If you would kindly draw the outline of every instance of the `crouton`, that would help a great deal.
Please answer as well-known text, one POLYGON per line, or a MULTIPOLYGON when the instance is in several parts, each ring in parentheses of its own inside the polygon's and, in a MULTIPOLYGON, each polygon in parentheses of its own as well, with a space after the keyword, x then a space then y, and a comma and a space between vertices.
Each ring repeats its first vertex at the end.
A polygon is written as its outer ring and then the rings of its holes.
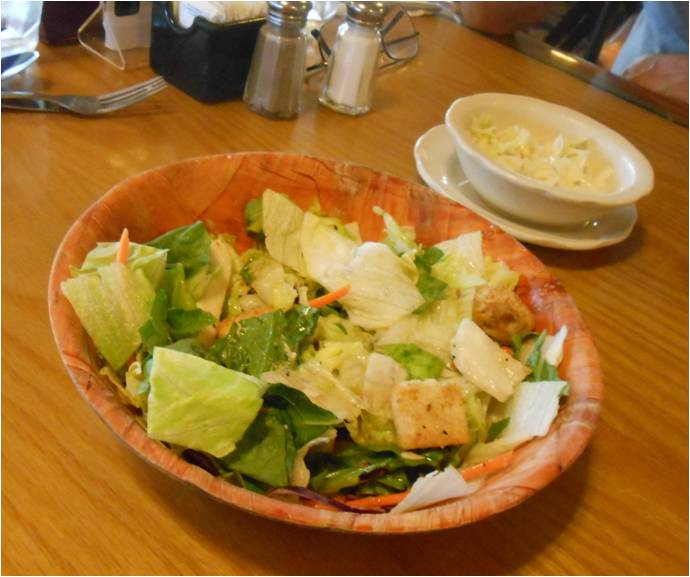
POLYGON ((391 398, 391 404, 396 432, 397 444, 403 449, 419 449, 462 444, 469 441, 469 433, 463 401, 461 385, 457 380, 438 381, 433 379, 404 381, 395 386, 391 398))
POLYGON ((476 291, 473 309, 473 319, 480 328, 492 338, 507 345, 511 342, 511 336, 532 331, 535 325, 535 321, 531 312, 520 299, 515 292, 505 287, 484 285, 476 291))

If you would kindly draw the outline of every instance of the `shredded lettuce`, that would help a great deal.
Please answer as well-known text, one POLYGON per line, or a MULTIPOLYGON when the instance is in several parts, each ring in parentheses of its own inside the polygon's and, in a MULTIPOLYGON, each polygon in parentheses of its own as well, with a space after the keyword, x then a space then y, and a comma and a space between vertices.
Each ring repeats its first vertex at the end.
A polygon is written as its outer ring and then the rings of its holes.
POLYGON ((463 319, 459 326, 453 342, 453 361, 457 369, 476 386, 492 395, 496 399, 502 402, 508 399, 512 393, 515 386, 525 378, 530 371, 527 367, 502 350, 500 346, 487 335, 471 319, 463 319))
POLYGON ((404 317, 387 329, 381 331, 376 345, 383 345, 399 343, 412 343, 441 359, 445 364, 451 360, 451 343, 460 322, 464 318, 471 318, 473 305, 474 289, 468 289, 457 299, 445 299, 434 302, 424 315, 412 314, 404 317))
POLYGON ((364 410, 359 416, 357 420, 346 423, 347 429, 351 437, 357 445, 375 450, 382 450, 396 445, 396 435, 395 426, 391 417, 378 413, 374 413, 364 410))
POLYGON ((245 222, 245 227, 248 232, 258 235, 263 235, 263 207, 262 198, 254 198, 247 203, 244 210, 245 222))
POLYGON ((361 395, 367 363, 370 352, 361 341, 320 341, 320 347, 313 357, 334 374, 338 375, 340 381, 357 395, 361 395))
POLYGON ((296 288, 297 278, 294 274, 288 274, 280 263, 264 253, 246 265, 245 269, 249 273, 247 279, 262 300, 270 306, 277 309, 287 310, 294 304, 298 296, 296 288))
POLYGON ((476 491, 482 482, 466 482, 456 468, 448 466, 442 471, 434 471, 416 480, 407 496, 389 512, 393 514, 398 514, 420 509, 448 500, 466 496, 476 491))
POLYGON ((510 438, 520 439, 525 438, 529 439, 535 436, 544 436, 547 432, 558 411, 560 392, 567 383, 563 381, 553 381, 531 382, 526 381, 517 386, 506 412, 510 416, 510 421, 499 438, 503 439, 510 438))
POLYGON ((354 325, 349 319, 336 315, 319 316, 315 338, 320 341, 358 341, 368 346, 373 342, 374 336, 368 332, 354 325))
POLYGON ((280 367, 262 374, 260 378, 269 383, 283 383, 301 391, 315 404, 328 410, 342 420, 351 421, 357 420, 362 408, 362 403, 360 397, 354 393, 316 359, 310 359, 293 368, 280 367))
POLYGON ((216 319, 220 319, 232 276, 239 258, 231 244, 223 236, 212 239, 209 250, 210 262, 209 281, 204 292, 197 301, 196 307, 213 315, 216 319))
POLYGON ((415 267, 419 270, 419 277, 416 286, 426 302, 414 312, 421 314, 428 312, 433 302, 439 299, 443 296, 448 284, 432 275, 432 267, 443 257, 443 253, 438 247, 430 247, 416 251, 414 258, 415 267))
POLYGON ((401 260, 383 243, 366 242, 357 248, 354 256, 348 268, 350 291, 341 301, 348 313, 350 320, 356 325, 368 330, 388 327, 416 309, 424 303, 424 299, 415 285, 406 272, 401 260))
POLYGON ((415 344, 391 344, 381 346, 380 351, 391 357, 406 370, 408 379, 413 380, 435 379, 441 376, 444 366, 442 361, 437 357, 423 350, 415 344))
POLYGON ((348 267, 359 244, 338 231, 336 227, 326 219, 307 212, 303 219, 300 238, 300 245, 304 260, 305 270, 308 276, 315 280, 330 291, 337 290, 348 284, 348 267))
POLYGON ((482 249, 482 236, 480 232, 462 234, 454 239, 445 241, 436 245, 445 255, 431 267, 431 274, 453 288, 464 289, 476 287, 486 283, 483 277, 484 271, 484 259, 482 249))
POLYGON ((285 196, 267 188, 262 195, 262 222, 265 239, 266 249, 272 258, 302 274, 305 270, 303 263, 300 238, 305 213, 295 204, 285 196))
POLYGON ((413 227, 409 226, 400 226, 394 218, 390 214, 376 205, 373 209, 375 214, 382 216, 386 230, 386 235, 383 241, 396 255, 400 255, 409 250, 416 248, 415 239, 415 231, 413 227))
POLYGON ((394 386, 407 379, 408 371, 389 355, 375 352, 369 356, 364 378, 362 396, 364 407, 369 413, 387 418, 392 418, 391 401, 391 396, 394 386))
POLYGON ((325 431, 322 435, 311 440, 301 447, 297 452, 294 458, 290 484, 296 487, 308 487, 311 474, 305 463, 306 456, 312 450, 324 452, 332 449, 337 435, 337 431, 334 427, 325 431))
POLYGON ((490 286, 494 286, 503 287, 511 291, 515 289, 519 281, 520 275, 519 273, 510 269, 503 261, 495 260, 490 257, 486 256, 485 260, 483 277, 490 286))
MULTIPOLYGON (((141 270, 154 288, 158 286, 164 271, 167 259, 167 251, 149 246, 130 242, 129 247, 129 253, 126 265, 132 270, 141 270)), ((104 242, 99 244, 86 255, 85 259, 80 268, 72 267, 71 272, 72 276, 95 273, 98 268, 115 263, 120 244, 119 242, 104 242)))

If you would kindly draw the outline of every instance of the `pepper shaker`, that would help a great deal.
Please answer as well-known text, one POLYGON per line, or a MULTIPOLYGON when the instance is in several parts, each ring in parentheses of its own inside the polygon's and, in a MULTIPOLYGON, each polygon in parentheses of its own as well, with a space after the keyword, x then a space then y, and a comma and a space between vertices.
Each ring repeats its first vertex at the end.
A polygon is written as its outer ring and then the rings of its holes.
POLYGON ((267 23, 260 29, 245 88, 243 100, 253 111, 271 118, 292 118, 298 114, 300 107, 300 98, 303 84, 308 37, 306 29, 307 16, 312 4, 308 1, 270 1, 268 5, 267 23))
POLYGON ((381 43, 380 30, 385 12, 384 2, 361 2, 348 2, 346 20, 339 26, 329 61, 327 75, 319 99, 321 103, 339 112, 352 115, 359 115, 368 112, 372 105, 374 77, 378 62, 378 57, 381 43))

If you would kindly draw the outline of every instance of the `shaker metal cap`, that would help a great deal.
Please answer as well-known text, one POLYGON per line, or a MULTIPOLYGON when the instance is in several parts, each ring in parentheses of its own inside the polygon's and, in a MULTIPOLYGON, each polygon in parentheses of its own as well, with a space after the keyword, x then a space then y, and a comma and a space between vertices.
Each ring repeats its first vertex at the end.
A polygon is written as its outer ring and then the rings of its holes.
POLYGON ((357 1, 357 2, 347 2, 347 17, 353 21, 366 26, 378 26, 382 23, 386 10, 385 2, 357 1))
POLYGON ((305 22, 308 14, 312 7, 311 1, 268 1, 269 17, 273 17, 286 22, 305 22))

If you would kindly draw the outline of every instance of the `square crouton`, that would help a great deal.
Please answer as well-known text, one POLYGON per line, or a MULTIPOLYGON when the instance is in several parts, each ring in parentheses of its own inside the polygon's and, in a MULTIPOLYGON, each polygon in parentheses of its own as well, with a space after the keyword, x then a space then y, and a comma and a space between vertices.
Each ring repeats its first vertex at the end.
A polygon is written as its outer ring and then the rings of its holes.
POLYGON ((418 449, 463 444, 469 441, 469 433, 463 401, 462 389, 457 381, 439 381, 432 379, 425 380, 413 380, 401 382, 393 389, 391 401, 394 422, 396 430, 397 444, 404 449, 418 449))

